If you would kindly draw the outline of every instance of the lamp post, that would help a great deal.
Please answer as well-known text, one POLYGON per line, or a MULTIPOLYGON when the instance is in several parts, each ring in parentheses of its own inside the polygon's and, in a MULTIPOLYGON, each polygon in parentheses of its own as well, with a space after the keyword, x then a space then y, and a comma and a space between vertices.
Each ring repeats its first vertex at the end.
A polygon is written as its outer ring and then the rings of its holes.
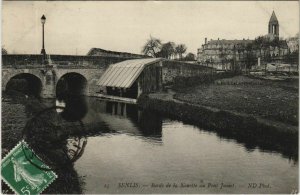
POLYGON ((44 15, 41 17, 42 29, 42 48, 41 53, 43 56, 43 63, 45 63, 46 59, 46 53, 44 45, 44 25, 46 21, 46 17, 44 15))

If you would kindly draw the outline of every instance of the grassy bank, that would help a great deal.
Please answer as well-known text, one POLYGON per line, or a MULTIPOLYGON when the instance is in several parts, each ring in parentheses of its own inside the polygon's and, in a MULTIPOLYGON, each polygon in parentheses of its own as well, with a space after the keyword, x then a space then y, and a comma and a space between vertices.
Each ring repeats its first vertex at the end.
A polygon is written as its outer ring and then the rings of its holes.
POLYGON ((221 109, 221 110, 225 110, 248 114, 255 117, 259 117, 274 121, 277 121, 296 126, 298 125, 298 80, 274 81, 251 78, 243 76, 235 76, 235 77, 217 80, 210 84, 203 85, 199 85, 195 87, 179 90, 177 94, 174 95, 174 98, 184 102, 221 109))

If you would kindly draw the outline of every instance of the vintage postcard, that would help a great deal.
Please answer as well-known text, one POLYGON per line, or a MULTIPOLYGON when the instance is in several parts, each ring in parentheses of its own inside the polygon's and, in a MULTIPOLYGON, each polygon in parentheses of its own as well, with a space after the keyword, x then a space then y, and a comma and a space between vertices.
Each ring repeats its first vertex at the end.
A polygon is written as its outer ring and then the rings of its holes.
POLYGON ((2 1, 1 105, 2 193, 9 194, 211 194, 297 194, 299 190, 298 136, 299 116, 299 1, 2 1))

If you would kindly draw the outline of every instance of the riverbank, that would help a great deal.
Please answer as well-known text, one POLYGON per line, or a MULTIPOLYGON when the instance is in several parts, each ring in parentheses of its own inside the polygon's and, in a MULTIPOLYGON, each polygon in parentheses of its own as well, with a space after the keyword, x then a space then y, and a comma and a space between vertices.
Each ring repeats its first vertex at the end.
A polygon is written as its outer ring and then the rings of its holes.
POLYGON ((227 138, 232 138, 254 147, 258 146, 267 150, 278 150, 288 156, 297 156, 298 148, 298 96, 297 85, 293 82, 294 87, 287 87, 288 83, 275 83, 271 81, 262 81, 258 79, 250 78, 242 76, 237 76, 231 78, 221 79, 217 80, 210 84, 205 84, 190 88, 177 91, 173 93, 156 93, 141 97, 138 102, 139 106, 145 109, 151 109, 157 111, 162 112, 168 116, 182 121, 191 122, 196 125, 206 129, 212 129, 227 138))
MULTIPOLYGON (((46 108, 45 104, 41 103, 41 101, 33 97, 29 97, 17 92, 12 92, 9 94, 2 94, 2 136, 1 140, 2 150, 2 158, 6 156, 8 152, 24 138, 24 129, 31 118, 37 113, 46 108)), ((82 193, 82 187, 84 184, 84 178, 79 177, 72 164, 54 170, 59 177, 51 184, 51 188, 47 188, 43 193, 51 194, 54 193, 70 194, 74 193, 78 194, 82 193)), ((40 139, 45 137, 50 138, 48 129, 53 133, 53 127, 58 128, 54 123, 55 113, 48 112, 45 117, 45 121, 43 116, 40 118, 43 123, 41 124, 35 124, 35 126, 30 126, 29 130, 31 134, 30 140, 38 140, 42 143, 46 143, 50 140, 46 140, 40 139)), ((2 193, 7 194, 13 194, 13 192, 6 184, 2 182, 2 193)), ((56 159, 62 160, 58 154, 54 154, 56 159)), ((72 130, 76 129, 75 130, 79 131, 80 129, 75 126, 72 126, 72 130)), ((56 146, 61 142, 55 141, 56 146)), ((45 153, 47 152, 47 148, 45 148, 45 153)), ((69 129, 65 128, 65 132, 69 129)))

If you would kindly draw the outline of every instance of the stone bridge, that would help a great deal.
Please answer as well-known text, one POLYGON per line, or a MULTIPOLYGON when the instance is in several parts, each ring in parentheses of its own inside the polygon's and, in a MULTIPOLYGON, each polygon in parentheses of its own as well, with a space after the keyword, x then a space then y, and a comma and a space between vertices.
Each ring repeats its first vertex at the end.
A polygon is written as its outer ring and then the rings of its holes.
MULTIPOLYGON (((106 90, 105 88, 101 89, 100 86, 97 86, 97 82, 105 71, 105 69, 111 65, 129 59, 123 58, 117 58, 97 56, 74 56, 52 55, 53 65, 41 65, 39 58, 42 55, 2 55, 2 91, 18 86, 22 83, 25 78, 28 91, 32 90, 34 95, 38 95, 42 98, 55 98, 60 95, 60 92, 66 90, 73 92, 70 94, 76 94, 92 96, 96 95, 97 92, 106 90)), ((165 60, 162 63, 162 85, 168 85, 173 84, 176 78, 202 77, 205 78, 214 75, 216 71, 212 68, 194 64, 179 61, 165 60)))
POLYGON ((29 81, 30 88, 34 86, 39 88, 39 96, 43 98, 55 98, 57 94, 57 90, 58 84, 62 81, 68 82, 69 87, 76 89, 81 93, 87 95, 93 95, 100 90, 96 85, 97 80, 101 77, 105 69, 104 67, 86 66, 22 66, 15 67, 9 66, 3 66, 2 69, 2 91, 6 90, 9 82, 13 79, 25 79, 29 81))

